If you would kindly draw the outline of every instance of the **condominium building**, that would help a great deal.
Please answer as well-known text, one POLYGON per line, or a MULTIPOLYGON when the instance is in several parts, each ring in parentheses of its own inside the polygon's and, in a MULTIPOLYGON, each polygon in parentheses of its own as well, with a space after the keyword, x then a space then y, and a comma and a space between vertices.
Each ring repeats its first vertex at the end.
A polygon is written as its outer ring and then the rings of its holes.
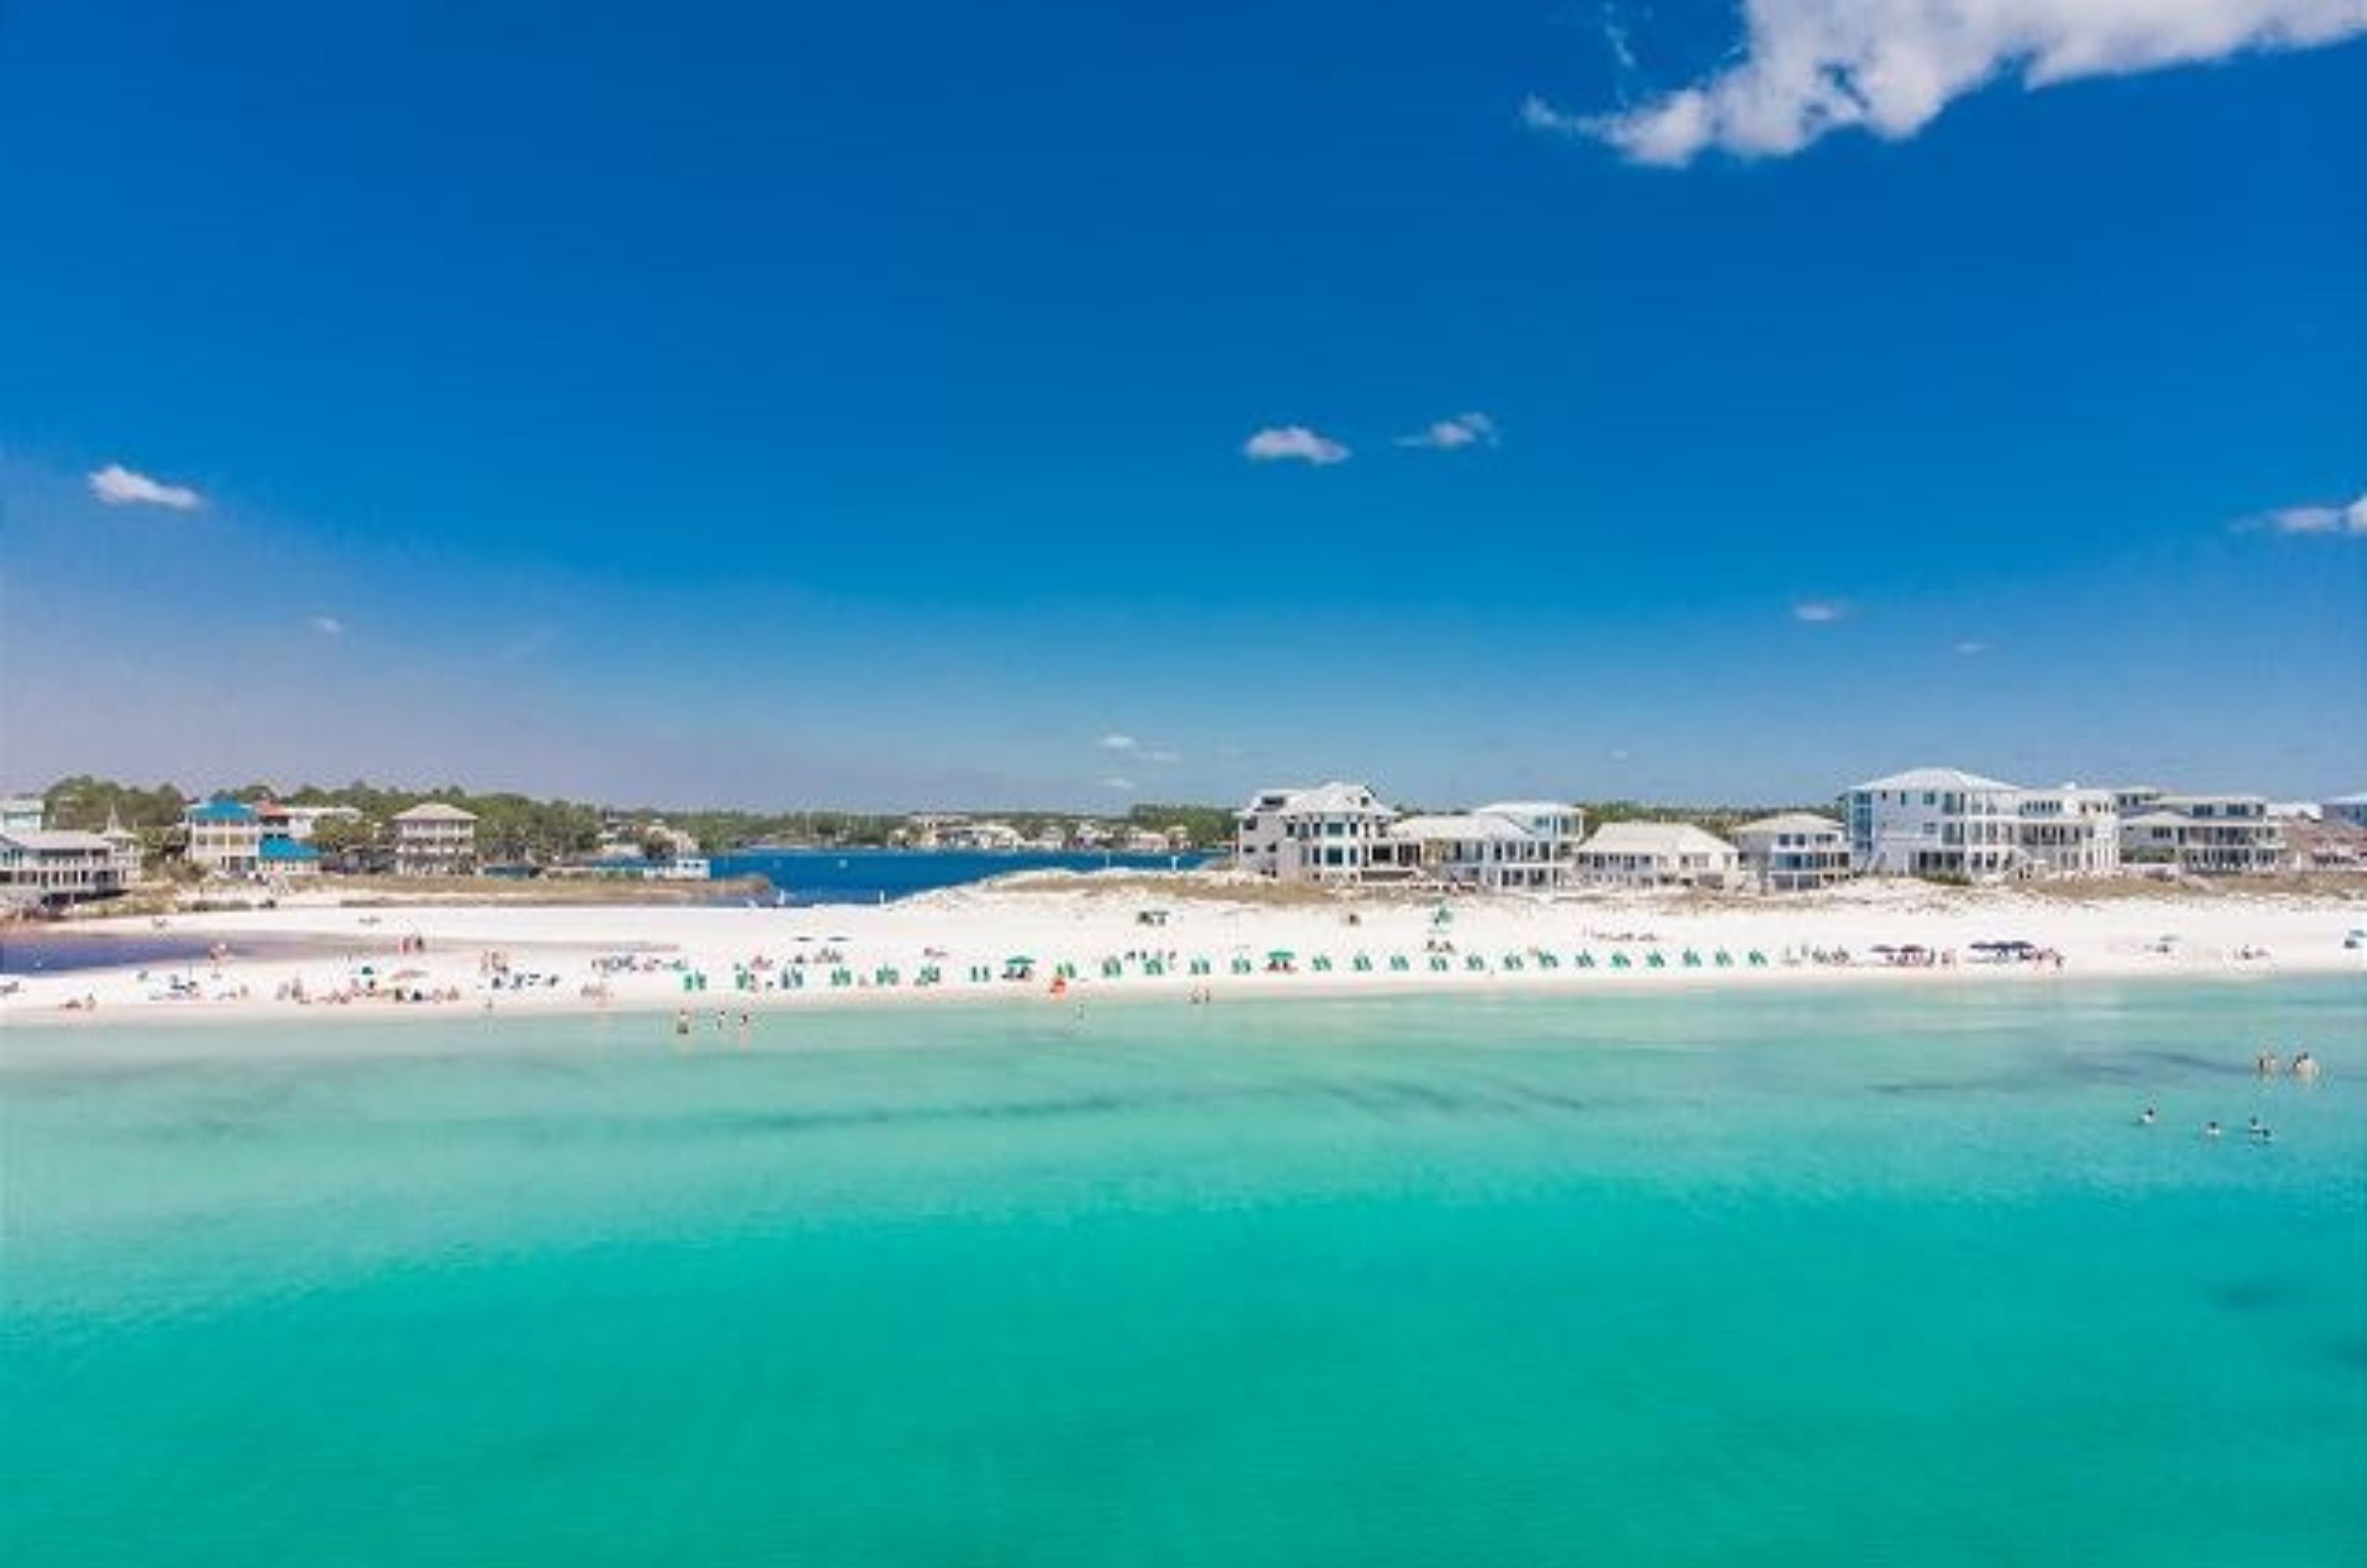
POLYGON ((1729 886, 1737 878, 1739 862, 1736 847, 1689 823, 1627 821, 1607 824, 1596 829, 1575 852, 1576 874, 1586 881, 1625 886, 1729 886))
POLYGON ((2011 784, 1954 769, 1926 767, 1852 785, 1843 797, 1852 866, 1865 874, 1960 877, 1978 881, 2005 876, 2019 864, 2020 802, 2024 792, 2011 784))
POLYGON ((1385 874, 1400 874, 1403 867, 1396 847, 1387 843, 1387 829, 1399 816, 1363 784, 1334 782, 1309 788, 1277 788, 1260 791, 1237 815, 1236 852, 1241 869, 1283 881, 1360 882, 1377 867, 1385 874))
POLYGON ((1734 830, 1733 839, 1744 881, 1772 892, 1812 890, 1847 879, 1852 873, 1848 834, 1840 822, 1813 813, 1781 813, 1746 824, 1734 830))
POLYGON ((0 797, 0 832, 40 831, 46 827, 46 808, 44 797, 36 795, 0 797))
POLYGON ((2367 830, 2367 791, 2332 798, 2321 804, 2320 821, 2329 824, 2339 823, 2367 830))
POLYGON ((462 875, 473 873, 476 865, 475 830, 477 819, 474 814, 442 802, 424 802, 392 817, 394 871, 400 875, 462 875))
POLYGON ((2249 795, 2161 795, 2150 809, 2121 823, 2121 858, 2128 863, 2169 866, 2183 872, 2203 874, 2262 874, 2278 870, 2288 861, 2282 824, 2270 816, 2265 797, 2249 795))

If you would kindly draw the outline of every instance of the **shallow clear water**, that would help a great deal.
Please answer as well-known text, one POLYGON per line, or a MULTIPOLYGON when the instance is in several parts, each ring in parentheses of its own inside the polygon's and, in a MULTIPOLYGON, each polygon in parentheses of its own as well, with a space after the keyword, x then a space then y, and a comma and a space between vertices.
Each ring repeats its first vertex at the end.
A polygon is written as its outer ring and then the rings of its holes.
POLYGON ((0 1556, 16 1568, 58 1563, 2354 1563, 2367 1553, 2367 991, 2329 982, 1648 997, 1359 1001, 804 1011, 679 1047, 663 1017, 247 1029, 13 1030, 0 1043, 0 1174, 6 1179, 0 1556), (2316 1090, 2250 1073, 2261 1040, 2306 1043, 2331 1068, 2316 1090))

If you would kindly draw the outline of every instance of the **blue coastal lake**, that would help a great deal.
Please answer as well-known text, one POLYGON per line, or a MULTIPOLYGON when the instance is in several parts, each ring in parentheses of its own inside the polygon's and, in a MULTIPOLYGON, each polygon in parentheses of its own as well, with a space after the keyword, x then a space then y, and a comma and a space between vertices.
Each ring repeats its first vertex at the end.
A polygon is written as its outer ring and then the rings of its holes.
POLYGON ((996 852, 871 850, 760 850, 715 857, 711 873, 718 878, 762 875, 795 904, 871 904, 1021 872, 1046 870, 1094 871, 1111 869, 1157 871, 1196 868, 1210 857, 1202 853, 1145 855, 1091 852, 996 852))
POLYGON ((6 1310, 0 1352, 0 1559, 17 1568, 200 1564, 2356 1564, 2367 1551, 2367 995, 2356 981, 1224 1002, 810 1010, 762 1015, 753 1038, 673 1038, 663 1017, 13 1030, 0 1041, 6 1310), (2329 1069, 2315 1088, 2251 1072, 2260 1042, 2310 1045, 2329 1069))

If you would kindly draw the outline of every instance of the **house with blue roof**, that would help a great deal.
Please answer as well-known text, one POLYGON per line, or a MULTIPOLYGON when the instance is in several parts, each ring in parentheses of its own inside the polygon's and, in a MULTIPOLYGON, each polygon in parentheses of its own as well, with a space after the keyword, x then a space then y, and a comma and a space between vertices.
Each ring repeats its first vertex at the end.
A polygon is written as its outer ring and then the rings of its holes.
POLYGON ((233 876, 253 875, 259 868, 262 846, 261 818, 254 808, 228 795, 218 795, 201 803, 193 804, 185 808, 184 826, 187 835, 187 855, 190 862, 216 874, 233 876))
POLYGON ((322 869, 320 851, 311 843, 292 839, 274 836, 261 839, 258 852, 258 872, 267 879, 287 879, 318 876, 322 869))

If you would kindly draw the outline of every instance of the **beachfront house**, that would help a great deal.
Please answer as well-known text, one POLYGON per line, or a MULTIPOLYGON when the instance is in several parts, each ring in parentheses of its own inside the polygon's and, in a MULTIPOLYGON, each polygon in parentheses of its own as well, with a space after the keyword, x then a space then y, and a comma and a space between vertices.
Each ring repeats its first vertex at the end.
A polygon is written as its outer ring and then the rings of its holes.
POLYGON ((305 880, 318 876, 322 869, 322 854, 314 844, 285 836, 265 837, 258 845, 257 874, 270 882, 289 882, 305 880))
POLYGON ((2121 835, 2116 792, 2067 784, 2058 788, 2022 791, 2017 807, 2018 823, 2015 842, 2020 857, 2017 874, 2042 876, 2110 876, 2120 872, 2121 835))
POLYGON ((1861 874, 1992 880, 2011 873, 2020 863, 2020 787, 1952 768, 1925 767, 1854 784, 1842 797, 1853 868, 1861 874))
POLYGON ((136 837, 128 864, 122 844, 108 835, 79 830, 19 829, 0 832, 0 903, 20 907, 51 907, 114 896, 124 892, 137 877, 136 837))
POLYGON ((1837 820, 1810 812, 1782 813, 1747 823, 1734 830, 1733 839, 1742 876, 1746 882, 1770 892, 1810 891, 1847 880, 1852 874, 1852 858, 1847 832, 1837 820))
POLYGON ((1625 821, 1603 825, 1579 847, 1574 856, 1575 874, 1589 883, 1634 887, 1726 887, 1738 879, 1739 859, 1736 847, 1689 823, 1625 821))
POLYGON ((0 797, 0 832, 40 831, 46 827, 46 808, 43 797, 37 795, 0 797))
POLYGON ((2367 791, 2333 798, 2321 803, 2320 821, 2327 824, 2342 824, 2355 829, 2367 829, 2367 791))
POLYGON ((1399 814, 1381 803, 1367 786, 1336 781, 1309 788, 1280 788, 1260 791, 1237 815, 1236 852, 1240 869, 1286 882, 1361 882, 1376 872, 1385 877, 1403 874, 1402 849, 1388 840, 1388 829, 1399 814))
POLYGON ((2269 814, 2266 798, 2251 795, 2161 795, 2151 808, 2121 823, 2121 858, 2127 864, 2163 867, 2182 873, 2210 875, 2271 873, 2283 867, 2288 858, 2282 826, 2269 814))
POLYGON ((1467 812, 1408 816, 1389 825, 1376 858, 1437 882, 1492 891, 1546 891, 1568 886, 1576 881, 1575 857, 1585 832, 1583 811, 1575 806, 1552 802, 1499 802, 1467 812))
POLYGON ((472 874, 476 866, 475 814, 443 802, 428 801, 413 807, 392 817, 394 872, 401 876, 463 875, 472 874))
POLYGON ((237 877, 252 876, 257 870, 263 832, 256 809, 224 794, 185 807, 186 856, 189 863, 211 874, 237 877))

